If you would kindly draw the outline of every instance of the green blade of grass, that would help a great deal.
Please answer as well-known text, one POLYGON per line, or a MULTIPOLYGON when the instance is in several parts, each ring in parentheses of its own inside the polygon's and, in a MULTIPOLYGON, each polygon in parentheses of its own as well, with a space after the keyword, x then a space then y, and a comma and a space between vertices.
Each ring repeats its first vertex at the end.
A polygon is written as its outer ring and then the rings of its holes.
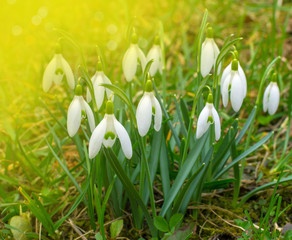
POLYGON ((188 176, 191 170, 198 158, 202 150, 207 138, 207 134, 205 134, 202 138, 197 140, 194 145, 185 161, 185 162, 180 169, 178 174, 171 188, 165 198, 166 199, 161 209, 160 216, 165 216, 166 213, 168 209, 171 205, 182 186, 185 180, 188 176))
POLYGON ((220 177, 241 160, 251 153, 253 152, 267 141, 273 134, 273 132, 270 132, 269 134, 262 138, 262 139, 247 150, 241 154, 233 161, 218 173, 215 177, 215 179, 218 179, 220 177))

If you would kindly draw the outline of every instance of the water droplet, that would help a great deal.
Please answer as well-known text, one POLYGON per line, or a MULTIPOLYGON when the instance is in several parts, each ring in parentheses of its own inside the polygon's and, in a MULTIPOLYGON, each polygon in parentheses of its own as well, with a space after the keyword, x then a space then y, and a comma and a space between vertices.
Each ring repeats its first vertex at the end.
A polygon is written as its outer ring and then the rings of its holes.
POLYGON ((18 36, 22 34, 23 30, 21 26, 17 25, 16 25, 12 27, 12 33, 14 36, 18 36))
POLYGON ((38 15, 34 16, 32 18, 32 23, 37 26, 40 25, 42 20, 40 16, 38 15))
POLYGON ((107 26, 107 32, 110 34, 115 34, 116 33, 118 29, 116 25, 115 24, 111 24, 107 26))
POLYGON ((107 47, 108 49, 112 51, 116 50, 117 46, 117 42, 114 40, 110 40, 109 42, 108 40, 107 47))

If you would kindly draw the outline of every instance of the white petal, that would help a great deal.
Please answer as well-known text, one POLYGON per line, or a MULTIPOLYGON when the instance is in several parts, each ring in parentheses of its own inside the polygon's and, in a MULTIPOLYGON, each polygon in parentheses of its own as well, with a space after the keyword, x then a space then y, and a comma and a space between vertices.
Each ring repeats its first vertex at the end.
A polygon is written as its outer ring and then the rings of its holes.
POLYGON ((87 102, 83 99, 83 98, 82 96, 81 103, 82 109, 84 109, 86 113, 90 128, 91 132, 93 132, 95 127, 95 122, 93 113, 90 107, 87 102))
MULTIPOLYGON (((114 95, 111 94, 113 93, 110 89, 106 88, 105 87, 107 98, 108 100, 111 95, 111 100, 114 101, 114 95)), ((104 74, 103 75, 103 79, 104 83, 108 84, 112 84, 108 77, 104 74)))
POLYGON ((95 80, 93 84, 94 91, 96 103, 97 105, 97 107, 99 110, 103 102, 104 98, 105 88, 102 86, 99 85, 103 83, 103 77, 101 73, 97 73, 99 74, 97 75, 95 80))
POLYGON ((89 104, 91 101, 91 95, 88 87, 87 86, 86 95, 86 99, 89 104))
POLYGON ((56 64, 55 72, 54 73, 53 78, 53 82, 57 85, 59 85, 63 79, 63 78, 65 74, 64 72, 64 68, 62 62, 63 57, 62 54, 55 54, 56 64))
POLYGON ((149 50, 149 51, 147 55, 147 62, 148 62, 153 59, 155 61, 153 61, 149 70, 150 75, 153 76, 155 75, 157 71, 160 66, 159 67, 160 63, 159 58, 160 58, 159 47, 155 45, 149 50))
POLYGON ((107 125, 107 122, 105 118, 98 124, 98 125, 93 132, 90 139, 89 144, 89 158, 91 159, 95 157, 98 153, 100 150, 102 144, 106 129, 107 125))
POLYGON ((123 59, 123 70, 125 77, 127 81, 131 81, 135 75, 136 74, 137 66, 137 59, 138 57, 135 44, 131 44, 129 48, 126 52, 123 59))
POLYGON ((112 147, 115 142, 117 136, 116 131, 114 125, 114 120, 115 118, 113 114, 107 115, 106 113, 105 117, 107 121, 107 125, 104 139, 103 140, 103 145, 107 148, 112 147), (106 140, 106 136, 108 132, 112 132, 110 133, 114 134, 113 139, 110 135, 106 140))
POLYGON ((213 45, 211 39, 205 38, 207 39, 203 42, 201 52, 201 73, 203 77, 206 77, 210 72, 214 63, 214 52, 213 45))
POLYGON ((242 104, 243 100, 243 88, 241 80, 239 75, 236 71, 232 79, 231 88, 230 99, 232 107, 235 112, 238 112, 242 104))
POLYGON ((73 73, 71 68, 67 61, 63 58, 63 55, 62 57, 62 64, 65 76, 66 76, 67 82, 70 88, 73 89, 75 88, 75 82, 73 73))
POLYGON ((139 45, 136 45, 137 51, 137 55, 140 61, 143 71, 144 73, 145 68, 147 63, 146 58, 143 52, 138 46, 139 45))
POLYGON ((54 56, 52 60, 49 63, 45 70, 43 77, 43 89, 46 93, 49 90, 52 84, 54 75, 55 75, 56 65, 56 57, 54 56))
POLYGON ((119 139, 120 139, 120 143, 125 156, 129 159, 132 157, 132 146, 130 138, 126 130, 122 125, 120 122, 115 119, 114 120, 114 126, 119 139))
POLYGON ((245 74, 241 66, 240 65, 239 61, 238 64, 238 72, 242 82, 243 89, 244 95, 242 96, 246 97, 247 89, 247 82, 245 74))
MULTIPOLYGON (((88 86, 87 88, 86 99, 88 103, 91 102, 92 99, 91 96, 88 86)), ((96 72, 91 79, 92 85, 94 83, 97 75, 97 72, 96 72)))
POLYGON ((271 88, 269 97, 268 102, 268 111, 270 115, 273 115, 277 110, 279 104, 280 96, 280 92, 277 84, 276 83, 272 83, 272 87, 271 88))
POLYGON ((197 139, 201 137, 208 129, 210 125, 210 122, 207 122, 209 115, 209 111, 208 102, 201 112, 199 116, 197 124, 196 137, 197 139))
MULTIPOLYGON (((215 64, 218 56, 220 52, 218 47, 214 40, 215 39, 211 39, 214 41, 212 41, 214 52, 214 67, 215 69, 215 64)), ((221 65, 222 65, 220 61, 218 68, 217 73, 219 76, 221 69, 221 65)))
POLYGON ((218 141, 220 137, 221 133, 221 128, 220 119, 218 113, 214 107, 212 109, 212 113, 215 126, 215 137, 216 141, 218 141))
POLYGON ((232 76, 230 71, 230 74, 227 76, 226 77, 224 81, 223 86, 221 86, 221 90, 222 98, 223 105, 225 108, 228 104, 229 96, 229 87, 231 80, 232 76))
POLYGON ((220 81, 221 89, 221 94, 222 92, 222 86, 224 85, 224 81, 225 81, 227 76, 230 75, 231 71, 231 62, 224 70, 221 77, 221 83, 220 81))
POLYGON ((154 121, 154 129, 157 131, 159 131, 161 127, 162 119, 162 112, 161 107, 158 101, 154 95, 154 93, 152 99, 151 97, 152 102, 152 106, 155 108, 154 121))
POLYGON ((69 107, 67 115, 67 128, 69 136, 72 137, 75 135, 79 128, 81 123, 81 107, 80 100, 78 96, 75 96, 72 101, 69 107))
POLYGON ((269 98, 268 100, 269 96, 271 87, 271 83, 270 83, 265 90, 263 98, 263 111, 266 112, 268 108, 269 98))
POLYGON ((152 116, 152 106, 151 99, 149 93, 145 93, 141 100, 140 101, 137 108, 136 115, 137 123, 138 127, 138 131, 140 135, 141 136, 145 136, 150 128, 152 116))

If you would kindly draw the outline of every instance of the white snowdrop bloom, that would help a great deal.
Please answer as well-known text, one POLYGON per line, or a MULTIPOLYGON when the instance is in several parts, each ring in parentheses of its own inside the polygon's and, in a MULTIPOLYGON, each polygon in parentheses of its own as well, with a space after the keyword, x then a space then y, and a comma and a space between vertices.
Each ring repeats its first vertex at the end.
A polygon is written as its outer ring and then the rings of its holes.
MULTIPOLYGON (((111 84, 111 82, 107 76, 106 76, 102 70, 102 63, 99 61, 98 63, 97 70, 95 74, 91 79, 93 86, 95 98, 98 110, 101 107, 104 99, 105 92, 108 100, 110 96, 111 96, 112 92, 111 90, 100 85, 105 83, 107 84, 111 84)), ((86 96, 87 102, 90 102, 92 100, 90 92, 88 88, 87 87, 87 92, 86 96)))
POLYGON ((201 137, 208 129, 210 125, 214 123, 215 125, 215 137, 216 141, 218 141, 220 137, 221 133, 221 128, 219 116, 216 110, 213 105, 213 97, 211 93, 210 93, 208 97, 207 102, 205 106, 201 112, 198 119, 197 126, 196 137, 197 139, 201 137))
POLYGON ((132 146, 130 138, 126 130, 119 121, 115 118, 113 110, 113 103, 109 100, 106 105, 106 113, 103 119, 94 130, 91 136, 89 143, 89 158, 91 159, 95 157, 99 152, 102 145, 102 143, 105 147, 110 148, 112 147, 118 137, 120 140, 122 150, 126 158, 130 159, 132 156, 132 146))
POLYGON ((78 84, 75 91, 75 95, 69 107, 67 115, 67 128, 69 136, 72 137, 76 134, 80 126, 83 113, 85 113, 87 116, 91 132, 94 130, 95 126, 95 122, 93 113, 89 105, 88 104, 81 95, 82 95, 82 87, 78 84))
POLYGON ((243 102, 243 100, 246 95, 246 78, 241 74, 240 73, 238 60, 234 59, 231 64, 230 71, 225 69, 225 74, 223 73, 221 81, 221 93, 224 107, 228 106, 229 92, 230 90, 230 99, 232 107, 235 112, 238 112, 243 102))
POLYGON ((267 112, 271 115, 275 114, 275 113, 277 110, 279 104, 280 98, 280 93, 279 88, 276 81, 276 76, 275 73, 272 80, 266 89, 264 93, 263 102, 263 108, 264 112, 267 112))
POLYGON ((152 115, 154 115, 154 130, 159 131, 161 127, 162 119, 162 112, 161 107, 158 101, 154 95, 152 82, 151 80, 147 80, 144 94, 139 103, 137 108, 136 115, 138 130, 139 133, 142 137, 146 135, 150 127, 152 119, 152 115))
POLYGON ((137 35, 134 33, 132 36, 132 42, 130 45, 123 58, 123 64, 122 62, 123 67, 123 71, 126 79, 128 82, 132 81, 132 80, 136 74, 138 64, 138 60, 139 61, 142 67, 143 72, 144 71, 146 64, 146 58, 143 52, 139 47, 137 43, 138 42, 137 35))
MULTIPOLYGON (((215 67, 216 60, 220 52, 218 47, 215 42, 213 38, 213 31, 211 27, 210 26, 207 30, 206 38, 202 45, 201 54, 201 68, 200 70, 203 77, 206 77, 210 72, 213 66, 215 67)), ((221 64, 219 64, 219 68, 218 72, 220 72, 221 66, 221 64)))
POLYGON ((147 62, 148 62, 153 59, 153 63, 152 63, 150 68, 149 71, 150 75, 153 76, 155 75, 158 70, 162 75, 163 61, 162 56, 162 52, 161 48, 159 44, 159 37, 156 37, 155 40, 155 42, 153 46, 149 51, 147 55, 147 62))
MULTIPOLYGON (((242 82, 244 94, 244 97, 246 97, 247 89, 247 83, 246 76, 239 62, 239 60, 238 62, 238 71, 240 78, 242 82)), ((224 82, 226 79, 231 73, 231 67, 232 63, 230 63, 224 70, 222 74, 221 81, 221 87, 223 86, 224 82)), ((234 51, 234 54, 236 57, 238 59, 238 53, 235 49, 234 51)))
POLYGON ((43 89, 46 93, 49 90, 53 82, 56 84, 60 84, 64 76, 66 77, 68 85, 72 89, 76 88, 75 87, 74 75, 70 66, 61 53, 61 49, 59 45, 58 44, 55 55, 46 68, 43 77, 43 89))

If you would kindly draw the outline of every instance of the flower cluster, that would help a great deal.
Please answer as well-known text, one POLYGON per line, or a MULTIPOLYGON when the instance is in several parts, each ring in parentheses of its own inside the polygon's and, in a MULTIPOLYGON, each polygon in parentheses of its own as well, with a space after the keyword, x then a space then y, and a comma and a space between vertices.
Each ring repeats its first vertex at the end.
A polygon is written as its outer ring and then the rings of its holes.
MULTIPOLYGON (((111 82, 104 72, 102 62, 99 57, 96 71, 91 80, 87 89, 85 101, 82 95, 82 87, 79 80, 76 87, 73 73, 68 63, 61 54, 61 47, 58 45, 56 49, 56 53, 48 65, 44 73, 43 80, 43 88, 46 93, 49 90, 53 82, 58 85, 65 76, 70 88, 75 89, 75 95, 69 107, 67 117, 67 129, 70 137, 74 137, 80 127, 82 119, 87 117, 90 130, 92 132, 89 143, 89 158, 94 158, 99 152, 102 146, 109 148, 113 146, 117 138, 120 140, 121 148, 126 158, 132 158, 133 153, 131 140, 126 130, 116 118, 114 114, 113 93, 109 88, 105 88, 102 84, 111 84, 111 82), (102 107, 106 95, 107 100, 104 117, 96 127, 95 120, 95 115, 89 104, 93 98, 98 110, 102 107)), ((157 36, 154 41, 154 45, 149 51, 146 57, 138 45, 138 38, 135 32, 132 33, 130 45, 123 58, 122 63, 123 70, 125 77, 128 82, 132 81, 136 74, 139 62, 144 72, 147 62, 152 60, 152 64, 149 69, 148 78, 145 84, 144 93, 138 104, 135 117, 138 133, 143 138, 148 132, 151 126, 152 118, 154 118, 154 122, 153 126, 155 131, 159 131, 162 123, 162 111, 161 106, 154 93, 153 88, 153 83, 151 78, 158 72, 162 75, 163 65, 163 54, 160 45, 160 38, 157 36)), ((235 49, 232 53, 234 57, 232 61, 224 70, 222 74, 220 83, 223 107, 227 107, 230 98, 232 108, 235 112, 239 111, 246 96, 247 92, 247 81, 246 76, 239 62, 238 52, 235 49)), ((206 77, 214 66, 218 79, 220 76, 221 62, 217 62, 220 52, 213 38, 213 31, 210 26, 207 30, 206 38, 201 47, 200 71, 202 76, 206 77)), ((206 131, 213 123, 215 127, 215 140, 218 141, 221 135, 221 127, 219 115, 215 107, 220 104, 213 104, 213 99, 212 90, 207 86, 210 92, 205 106, 200 113, 197 121, 196 138, 201 138, 206 131)), ((278 87, 276 74, 274 74, 271 82, 264 92, 263 105, 264 112, 268 111, 271 115, 275 113, 279 104, 280 92, 278 87)))

